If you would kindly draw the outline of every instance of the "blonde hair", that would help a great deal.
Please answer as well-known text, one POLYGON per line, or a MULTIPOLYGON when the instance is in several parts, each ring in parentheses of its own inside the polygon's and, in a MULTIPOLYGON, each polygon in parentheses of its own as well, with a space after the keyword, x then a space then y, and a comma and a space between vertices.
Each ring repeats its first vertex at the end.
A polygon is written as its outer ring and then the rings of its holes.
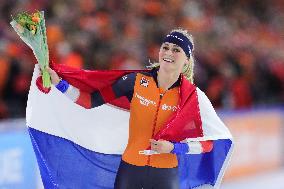
MULTIPOLYGON (((194 48, 194 43, 192 35, 186 30, 181 28, 176 28, 178 29, 172 29, 170 33, 174 32, 178 32, 182 34, 189 39, 189 40, 192 44, 193 48, 190 57, 188 57, 189 63, 190 64, 185 64, 183 68, 182 73, 186 78, 188 80, 189 80, 192 84, 194 80, 193 78, 194 74, 193 69, 194 71, 194 58, 193 54, 194 48)), ((150 65, 146 67, 151 69, 156 68, 160 66, 160 63, 156 62, 152 63, 149 60, 150 64, 150 65)))

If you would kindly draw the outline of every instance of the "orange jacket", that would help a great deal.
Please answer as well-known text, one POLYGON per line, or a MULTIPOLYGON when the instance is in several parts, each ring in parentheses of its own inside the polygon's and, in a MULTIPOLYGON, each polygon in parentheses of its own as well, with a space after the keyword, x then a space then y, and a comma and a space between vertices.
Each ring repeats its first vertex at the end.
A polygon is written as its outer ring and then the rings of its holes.
POLYGON ((153 167, 162 168, 171 168, 177 166, 177 159, 175 154, 157 154, 149 156, 142 155, 137 152, 144 150, 148 148, 150 144, 149 140, 155 135, 164 124, 167 120, 177 109, 178 102, 179 98, 179 87, 174 87, 166 91, 164 91, 157 87, 157 84, 152 76, 148 76, 138 73, 135 82, 133 95, 130 107, 129 135, 128 144, 126 149, 122 157, 123 160, 128 163, 139 166, 143 166, 148 165, 153 167))

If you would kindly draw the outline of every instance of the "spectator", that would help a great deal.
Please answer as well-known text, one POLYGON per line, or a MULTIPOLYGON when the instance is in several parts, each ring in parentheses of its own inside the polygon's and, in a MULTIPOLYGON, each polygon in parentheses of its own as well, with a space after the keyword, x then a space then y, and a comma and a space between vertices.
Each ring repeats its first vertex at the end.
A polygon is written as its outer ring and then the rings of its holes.
POLYGON ((147 0, 135 1, 130 0, 104 1, 85 1, 73 0, 66 2, 53 0, 27 1, 5 1, 0 4, 0 54, 4 54, 0 61, 1 65, 0 76, 0 102, 3 111, 10 112, 4 114, 12 117, 23 116, 26 98, 33 66, 26 61, 36 62, 32 54, 15 33, 9 25, 10 15, 22 11, 33 11, 37 9, 45 11, 50 57, 54 62, 67 64, 78 68, 95 69, 142 69, 148 64, 148 60, 154 61, 158 58, 155 55, 161 43, 161 37, 172 28, 180 26, 187 29, 197 38, 196 51, 196 59, 199 63, 196 71, 201 73, 195 80, 211 99, 215 107, 222 108, 245 108, 257 106, 261 104, 276 104, 284 101, 284 76, 283 38, 284 28, 282 24, 284 20, 284 2, 279 0, 263 1, 250 0, 244 1, 227 1, 223 0, 201 1, 196 0, 188 1, 173 0, 163 1, 159 0, 151 1, 147 0), (16 112, 19 103, 21 107, 16 112), (22 80, 17 83, 13 80, 22 80))

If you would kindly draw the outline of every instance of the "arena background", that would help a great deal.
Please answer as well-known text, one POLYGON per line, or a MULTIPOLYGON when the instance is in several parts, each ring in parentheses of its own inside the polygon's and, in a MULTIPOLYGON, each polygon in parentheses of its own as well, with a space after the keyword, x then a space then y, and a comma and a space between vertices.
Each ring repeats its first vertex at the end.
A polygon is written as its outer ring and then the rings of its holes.
POLYGON ((7 189, 17 188, 21 189, 42 188, 33 151, 25 126, 25 110, 28 92, 34 65, 36 61, 31 51, 19 38, 9 24, 12 15, 22 11, 44 10, 45 14, 50 55, 55 63, 68 65, 79 68, 92 69, 144 69, 151 62, 156 61, 160 45, 164 35, 174 28, 183 27, 191 32, 195 40, 195 83, 205 92, 220 115, 235 136, 236 148, 229 168, 226 173, 222 189, 253 189, 257 188, 284 189, 284 182, 279 180, 284 179, 284 105, 284 0, 278 0, 163 0, 69 0, 0 0, 0 188, 7 189))

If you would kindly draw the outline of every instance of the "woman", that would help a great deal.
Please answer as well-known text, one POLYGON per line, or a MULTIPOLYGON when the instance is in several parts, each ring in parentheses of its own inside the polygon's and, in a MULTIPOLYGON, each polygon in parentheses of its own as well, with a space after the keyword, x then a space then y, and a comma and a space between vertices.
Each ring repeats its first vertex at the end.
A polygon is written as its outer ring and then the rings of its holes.
POLYGON ((180 142, 174 143, 170 141, 153 139, 154 135, 158 132, 171 116, 175 114, 179 106, 180 92, 181 81, 185 78, 192 83, 193 81, 193 55, 194 45, 192 36, 188 34, 186 30, 178 29, 174 29, 165 38, 159 52, 159 63, 152 65, 152 70, 148 72, 132 73, 126 75, 118 80, 109 88, 98 91, 91 94, 86 93, 72 86, 65 81, 60 79, 56 72, 51 69, 49 71, 53 84, 62 92, 75 102, 86 108, 90 108, 99 106, 107 102, 102 95, 103 91, 112 91, 114 99, 125 95, 130 103, 129 137, 127 146, 123 154, 122 159, 115 182, 115 189, 139 189, 143 188, 166 189, 179 189, 178 167, 178 162, 176 154, 184 154, 193 151, 201 153, 212 151, 212 142, 208 141, 189 143, 184 143, 180 142), (151 146, 151 151, 144 150, 151 146))

